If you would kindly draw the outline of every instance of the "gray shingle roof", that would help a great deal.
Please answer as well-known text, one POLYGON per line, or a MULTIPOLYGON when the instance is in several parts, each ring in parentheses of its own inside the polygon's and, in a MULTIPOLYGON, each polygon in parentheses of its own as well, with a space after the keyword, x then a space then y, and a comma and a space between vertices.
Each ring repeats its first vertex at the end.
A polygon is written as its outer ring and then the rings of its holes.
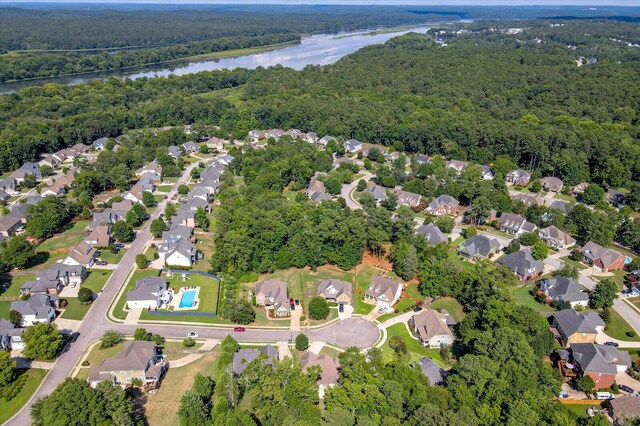
POLYGON ((507 267, 520 276, 527 276, 544 270, 544 264, 540 261, 533 259, 530 251, 526 249, 521 250, 507 255, 498 260, 499 263, 507 267))
POLYGON ((418 226, 415 234, 423 236, 431 245, 436 245, 439 243, 448 243, 448 238, 434 223, 429 223, 418 226))
POLYGON ((499 249, 500 245, 497 239, 487 237, 484 235, 476 235, 464 241, 460 244, 459 252, 470 257, 474 257, 479 256, 487 258, 490 253, 499 249))

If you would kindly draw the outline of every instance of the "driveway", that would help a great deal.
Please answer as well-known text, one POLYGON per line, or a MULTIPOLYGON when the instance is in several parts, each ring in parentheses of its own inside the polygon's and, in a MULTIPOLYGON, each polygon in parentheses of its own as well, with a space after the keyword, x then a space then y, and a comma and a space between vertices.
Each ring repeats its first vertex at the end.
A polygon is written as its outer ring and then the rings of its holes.
POLYGON ((359 180, 363 180, 368 181, 372 179, 375 175, 371 173, 366 173, 365 175, 351 183, 342 186, 341 191, 341 196, 345 201, 348 208, 355 209, 361 209, 361 205, 352 198, 351 194, 356 188, 359 180))

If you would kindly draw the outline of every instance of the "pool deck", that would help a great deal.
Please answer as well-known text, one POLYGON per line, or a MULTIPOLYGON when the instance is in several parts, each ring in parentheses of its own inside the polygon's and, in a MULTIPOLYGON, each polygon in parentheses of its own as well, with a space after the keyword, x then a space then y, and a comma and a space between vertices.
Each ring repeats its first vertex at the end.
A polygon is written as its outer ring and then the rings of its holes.
POLYGON ((195 310, 198 308, 200 287, 196 286, 192 287, 184 287, 180 288, 173 298, 171 304, 175 311, 190 310, 195 310), (183 296, 185 292, 191 292, 191 291, 195 292, 192 305, 189 307, 182 307, 180 306, 183 296))

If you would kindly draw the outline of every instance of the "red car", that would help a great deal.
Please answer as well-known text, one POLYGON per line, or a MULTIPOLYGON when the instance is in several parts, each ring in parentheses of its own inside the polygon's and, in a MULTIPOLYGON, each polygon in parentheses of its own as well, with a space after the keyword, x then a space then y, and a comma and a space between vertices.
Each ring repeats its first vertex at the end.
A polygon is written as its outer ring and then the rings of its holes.
POLYGON ((235 332, 244 332, 245 330, 245 328, 243 327, 236 327, 232 330, 235 332))

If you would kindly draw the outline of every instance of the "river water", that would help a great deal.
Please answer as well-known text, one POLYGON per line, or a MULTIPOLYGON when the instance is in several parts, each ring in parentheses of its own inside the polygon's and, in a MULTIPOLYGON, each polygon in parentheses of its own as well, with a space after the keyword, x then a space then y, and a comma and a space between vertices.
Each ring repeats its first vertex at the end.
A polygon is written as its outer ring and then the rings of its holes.
POLYGON ((233 69, 239 67, 251 69, 280 65, 298 70, 308 65, 327 65, 335 62, 344 56, 352 53, 365 46, 384 43, 390 39, 409 32, 424 33, 428 30, 428 26, 423 26, 401 31, 375 34, 370 32, 361 32, 336 35, 332 34, 327 34, 304 37, 298 45, 273 50, 254 54, 197 62, 177 63, 170 67, 166 65, 159 65, 152 68, 102 73, 94 73, 71 76, 39 79, 18 82, 0 83, 0 93, 18 91, 26 87, 40 85, 47 83, 77 84, 98 78, 105 78, 111 76, 134 79, 145 77, 151 78, 172 75, 183 75, 205 71, 225 69, 233 69))

